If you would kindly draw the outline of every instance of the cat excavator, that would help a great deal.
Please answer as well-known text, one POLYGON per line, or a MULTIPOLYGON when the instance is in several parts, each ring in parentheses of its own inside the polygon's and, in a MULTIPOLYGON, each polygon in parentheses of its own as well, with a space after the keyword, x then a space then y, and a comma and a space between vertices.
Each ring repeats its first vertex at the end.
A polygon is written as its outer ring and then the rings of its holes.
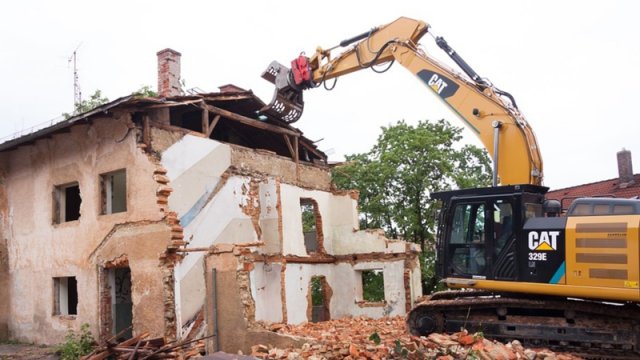
POLYGON ((640 358, 640 200, 608 198, 577 198, 565 212, 557 201, 544 199, 548 188, 543 186, 543 163, 535 134, 519 109, 513 96, 477 74, 442 37, 433 36, 436 45, 446 53, 460 70, 455 70, 432 57, 418 42, 426 34, 431 34, 429 25, 422 21, 402 17, 390 23, 374 28, 328 49, 318 48, 311 57, 301 55, 292 61, 290 68, 274 61, 261 76, 276 86, 272 101, 261 112, 291 124, 299 119, 304 108, 303 91, 321 86, 331 89, 330 81, 347 74, 369 68, 381 73, 380 67, 400 63, 447 105, 480 140, 493 158, 493 183, 491 187, 447 191, 430 194, 441 203, 436 240, 436 273, 449 290, 434 293, 412 309, 406 320, 411 334, 422 336, 433 332, 482 331, 485 336, 500 340, 519 340, 526 344, 581 353, 586 357, 607 358, 640 358))

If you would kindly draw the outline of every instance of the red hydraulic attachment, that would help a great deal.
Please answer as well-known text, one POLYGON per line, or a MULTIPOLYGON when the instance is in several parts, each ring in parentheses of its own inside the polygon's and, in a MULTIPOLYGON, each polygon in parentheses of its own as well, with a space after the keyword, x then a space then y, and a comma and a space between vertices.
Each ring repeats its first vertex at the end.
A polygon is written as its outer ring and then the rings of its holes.
POLYGON ((308 83, 304 85, 306 85, 311 82, 311 69, 309 63, 309 58, 302 54, 291 62, 291 70, 293 77, 294 82, 296 86, 300 86, 304 83, 308 83))

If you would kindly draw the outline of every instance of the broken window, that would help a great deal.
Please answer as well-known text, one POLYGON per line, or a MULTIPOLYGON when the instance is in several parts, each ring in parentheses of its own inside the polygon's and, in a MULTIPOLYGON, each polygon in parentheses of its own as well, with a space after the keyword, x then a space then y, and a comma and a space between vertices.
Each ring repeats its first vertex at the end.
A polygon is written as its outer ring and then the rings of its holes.
POLYGON ((331 291, 329 286, 324 276, 315 276, 311 278, 310 286, 311 308, 311 313, 310 322, 317 322, 326 321, 330 320, 330 314, 329 307, 331 291))
POLYGON ((373 269, 371 270, 367 270, 361 271, 362 287, 362 299, 367 302, 381 302, 385 300, 384 287, 384 276, 382 269, 373 269))
POLYGON ((59 224, 63 222, 78 220, 80 216, 80 210, 81 200, 79 184, 76 182, 68 184, 56 186, 54 189, 53 197, 54 203, 54 217, 53 221, 55 224, 59 224))
POLYGON ((105 174, 100 175, 101 197, 101 201, 102 205, 101 214, 109 214, 121 212, 125 212, 127 208, 126 171, 124 169, 105 174))
POLYGON ((305 245, 307 253, 319 252, 321 247, 321 225, 320 216, 317 203, 315 200, 308 198, 301 198, 300 201, 302 225, 305 245))
POLYGON ((77 315, 78 294, 77 287, 77 282, 75 277, 53 277, 54 293, 54 308, 53 315, 77 315))

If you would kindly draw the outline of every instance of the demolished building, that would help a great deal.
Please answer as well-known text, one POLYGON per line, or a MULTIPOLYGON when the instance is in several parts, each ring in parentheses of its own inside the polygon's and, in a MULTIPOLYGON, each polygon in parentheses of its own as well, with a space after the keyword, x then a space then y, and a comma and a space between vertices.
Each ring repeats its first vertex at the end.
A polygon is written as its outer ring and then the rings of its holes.
POLYGON ((405 314, 421 294, 418 248, 414 244, 385 238, 382 231, 358 230, 357 191, 338 191, 332 188, 327 158, 299 129, 259 111, 266 105, 251 92, 231 85, 221 87, 219 92, 183 95, 179 84, 180 54, 168 48, 158 53, 159 97, 126 96, 33 133, 0 143, 0 337, 44 344, 60 343, 69 329, 78 330, 84 322, 102 340, 129 328, 132 334, 148 333, 169 340, 206 335, 208 350, 247 351, 253 343, 274 343, 290 341, 264 329, 268 323, 299 323, 353 315, 376 317, 405 314), (383 278, 384 297, 373 301, 363 294, 363 277, 372 274, 383 278))

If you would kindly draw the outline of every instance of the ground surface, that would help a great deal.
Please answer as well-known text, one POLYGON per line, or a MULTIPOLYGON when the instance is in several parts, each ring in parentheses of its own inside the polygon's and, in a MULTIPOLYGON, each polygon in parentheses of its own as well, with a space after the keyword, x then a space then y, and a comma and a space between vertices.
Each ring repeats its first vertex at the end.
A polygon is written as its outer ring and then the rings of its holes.
POLYGON ((57 348, 53 347, 40 346, 27 344, 20 344, 0 343, 0 360, 17 359, 30 359, 53 360, 60 359, 55 353, 57 348))

